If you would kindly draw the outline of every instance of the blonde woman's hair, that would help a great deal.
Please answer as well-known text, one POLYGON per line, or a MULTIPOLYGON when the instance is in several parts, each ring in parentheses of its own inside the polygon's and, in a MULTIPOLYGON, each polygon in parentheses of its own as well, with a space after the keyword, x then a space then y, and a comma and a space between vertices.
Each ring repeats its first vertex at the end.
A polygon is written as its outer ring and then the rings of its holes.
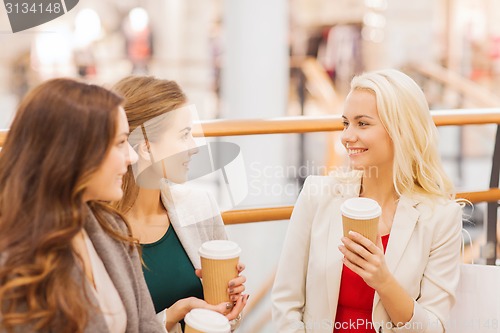
MULTIPOLYGON (((162 116, 171 111, 178 109, 187 103, 187 97, 175 81, 158 79, 151 76, 128 76, 121 80, 113 86, 113 90, 125 98, 123 106, 127 116, 131 134, 138 127, 153 119, 165 119, 162 116)), ((122 186, 124 193, 121 200, 113 204, 113 207, 125 215, 130 210, 138 196, 139 188, 135 181, 132 166, 129 166, 126 174, 124 177, 122 186)), ((160 126, 148 126, 148 140, 155 141, 163 132, 164 128, 160 126)))
POLYGON ((439 197, 447 199, 453 199, 455 194, 453 185, 443 168, 437 147, 438 143, 438 132, 430 114, 429 107, 423 92, 413 79, 398 70, 386 69, 367 73, 354 77, 351 83, 351 92, 357 90, 367 90, 375 94, 378 113, 382 123, 392 140, 394 148, 393 177, 394 186, 399 195, 404 194, 411 196, 428 196, 439 197))

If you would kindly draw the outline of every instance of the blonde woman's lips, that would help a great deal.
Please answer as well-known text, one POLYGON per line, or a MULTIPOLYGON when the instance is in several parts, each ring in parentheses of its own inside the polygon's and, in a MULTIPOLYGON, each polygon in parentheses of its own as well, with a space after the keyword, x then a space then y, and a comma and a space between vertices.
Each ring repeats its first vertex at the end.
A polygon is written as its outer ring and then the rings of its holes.
POLYGON ((369 149, 359 148, 349 148, 347 151, 349 156, 353 155, 357 155, 362 153, 368 150, 369 149))

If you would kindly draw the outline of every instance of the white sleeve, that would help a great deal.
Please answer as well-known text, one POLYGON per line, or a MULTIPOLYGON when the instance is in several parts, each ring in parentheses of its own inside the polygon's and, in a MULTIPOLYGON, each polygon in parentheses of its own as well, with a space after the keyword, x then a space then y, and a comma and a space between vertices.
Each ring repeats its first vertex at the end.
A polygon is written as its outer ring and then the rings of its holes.
POLYGON ((460 271, 460 255, 462 220, 462 209, 457 203, 453 203, 442 211, 442 218, 437 220, 436 230, 433 236, 433 241, 428 260, 421 283, 420 296, 414 301, 414 311, 411 320, 403 326, 398 328, 394 327, 392 331, 408 333, 413 332, 440 333, 444 332, 443 324, 448 318, 451 308, 455 301, 455 293, 458 286, 460 271))

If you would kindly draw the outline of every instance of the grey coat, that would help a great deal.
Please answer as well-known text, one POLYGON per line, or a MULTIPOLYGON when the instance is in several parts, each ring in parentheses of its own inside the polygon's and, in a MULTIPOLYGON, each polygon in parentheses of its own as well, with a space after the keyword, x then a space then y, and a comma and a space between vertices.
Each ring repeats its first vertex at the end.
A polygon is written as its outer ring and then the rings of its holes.
MULTIPOLYGON (((127 245, 115 240, 107 234, 101 227, 89 208, 89 215, 85 224, 85 229, 105 267, 123 303, 127 316, 126 333, 166 333, 166 327, 157 319, 152 301, 143 276, 138 250, 131 251, 127 245)), ((90 283, 85 280, 86 292, 94 307, 89 310, 89 320, 84 333, 110 333, 103 314, 99 312, 99 304, 92 291, 90 283)), ((126 231, 125 223, 120 218, 110 218, 109 223, 116 230, 126 231)), ((73 276, 79 285, 84 277, 81 268, 75 267, 73 271, 73 276)), ((14 332, 19 333, 36 332, 26 327, 18 327, 14 332)), ((46 330, 37 333, 59 333, 46 330)), ((4 333, 4 330, 0 329, 0 333, 4 333)))
MULTIPOLYGON (((159 332, 164 333, 166 330, 156 317, 154 307, 144 279, 138 252, 135 250, 130 252, 128 246, 113 239, 103 231, 93 214, 90 214, 85 229, 94 246, 96 251, 103 262, 121 298, 127 314, 127 327, 126 332, 134 333, 138 332, 147 333, 159 332)), ((103 315, 99 313, 96 313, 91 316, 85 332, 92 333, 108 332, 109 331, 103 315)), ((117 229, 125 230, 125 225, 121 219, 116 219, 109 222, 117 229)), ((93 294, 89 292, 92 301, 98 304, 93 294)))

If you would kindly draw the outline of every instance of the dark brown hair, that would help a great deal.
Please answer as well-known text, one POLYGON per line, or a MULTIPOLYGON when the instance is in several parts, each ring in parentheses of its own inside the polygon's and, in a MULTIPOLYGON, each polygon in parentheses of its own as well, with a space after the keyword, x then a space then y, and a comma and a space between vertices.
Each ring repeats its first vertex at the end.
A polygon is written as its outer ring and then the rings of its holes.
POLYGON ((104 230, 114 238, 126 242, 129 238, 111 227, 106 221, 114 212, 103 204, 96 202, 85 203, 82 197, 90 177, 100 166, 108 152, 116 135, 118 110, 123 98, 103 88, 67 79, 55 79, 45 82, 34 89, 21 101, 0 156, 0 329, 45 332, 84 332, 87 321, 90 303, 83 293, 81 283, 76 282, 73 276, 78 257, 72 249, 72 239, 82 230, 90 207, 104 230))
MULTIPOLYGON (((131 132, 138 127, 149 121, 178 108, 186 104, 187 98, 179 86, 175 81, 164 80, 149 76, 129 76, 119 81, 112 89, 125 98, 124 106, 131 132)), ((121 200, 113 204, 115 208, 123 214, 127 213, 133 205, 138 195, 139 190, 136 184, 131 166, 129 166, 126 174, 123 180, 123 187, 124 194, 121 200)), ((154 137, 156 133, 151 133, 154 137)))

